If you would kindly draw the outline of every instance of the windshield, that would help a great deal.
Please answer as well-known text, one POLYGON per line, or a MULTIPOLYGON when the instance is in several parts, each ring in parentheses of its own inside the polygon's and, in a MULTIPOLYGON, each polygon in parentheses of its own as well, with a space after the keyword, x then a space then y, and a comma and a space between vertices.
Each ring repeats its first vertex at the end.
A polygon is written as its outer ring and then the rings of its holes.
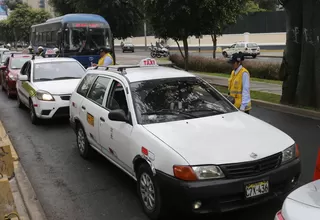
POLYGON ((157 123, 181 120, 204 117, 227 113, 237 111, 235 107, 226 100, 226 99, 210 86, 195 77, 188 78, 179 78, 150 80, 146 81, 131 83, 131 88, 133 100, 135 107, 138 123, 143 124, 157 123))
POLYGON ((110 39, 109 37, 110 29, 104 28, 79 27, 72 27, 69 32, 70 50, 76 50, 80 52, 84 50, 92 50, 99 49, 103 47, 111 48, 110 47, 110 39))
POLYGON ((85 70, 81 67, 81 65, 76 62, 72 61, 68 62, 57 62, 39 63, 35 65, 33 77, 33 81, 44 81, 55 80, 76 79, 80 79, 85 74, 85 70))
POLYGON ((21 58, 14 58, 11 60, 10 67, 12 69, 21 69, 24 64, 28 61, 31 60, 31 57, 25 57, 21 58))

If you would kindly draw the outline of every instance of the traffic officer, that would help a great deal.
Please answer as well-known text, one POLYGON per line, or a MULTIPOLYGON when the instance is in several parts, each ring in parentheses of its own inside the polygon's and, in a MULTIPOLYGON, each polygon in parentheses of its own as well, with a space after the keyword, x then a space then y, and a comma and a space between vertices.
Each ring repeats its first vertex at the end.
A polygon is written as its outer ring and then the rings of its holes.
POLYGON ((55 54, 55 57, 59 57, 60 56, 60 52, 58 48, 54 48, 53 50, 55 54))
POLYGON ((39 56, 43 56, 41 57, 45 58, 45 54, 44 49, 42 46, 39 46, 38 48, 38 52, 37 55, 39 56))
POLYGON ((235 98, 235 104, 234 102, 235 107, 248 114, 252 107, 251 105, 250 88, 250 76, 249 71, 242 66, 242 61, 244 60, 244 56, 242 54, 236 53, 237 54, 233 54, 233 55, 229 61, 233 66, 233 71, 232 71, 229 79, 228 80, 228 85, 229 95, 235 98))
POLYGON ((110 53, 110 49, 104 48, 102 48, 99 50, 100 54, 100 60, 99 58, 98 64, 92 64, 92 66, 105 66, 105 67, 110 65, 114 65, 114 62, 112 57, 110 53))
POLYGON ((34 54, 34 52, 32 47, 31 44, 28 48, 28 50, 30 54, 34 54))

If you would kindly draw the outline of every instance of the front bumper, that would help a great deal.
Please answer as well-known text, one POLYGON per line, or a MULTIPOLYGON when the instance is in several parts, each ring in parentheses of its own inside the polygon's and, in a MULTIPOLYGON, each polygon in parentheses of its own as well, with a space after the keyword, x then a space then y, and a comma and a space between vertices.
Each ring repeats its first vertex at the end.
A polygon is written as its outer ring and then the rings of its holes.
POLYGON ((248 207, 262 203, 281 195, 287 195, 296 185, 300 175, 301 169, 300 160, 297 159, 276 169, 257 176, 248 177, 239 179, 226 179, 189 182, 179 180, 160 171, 157 171, 157 178, 164 201, 171 207, 181 210, 186 210, 195 213, 199 213, 226 212, 248 207), (260 180, 269 180, 269 193, 255 198, 245 199, 245 184, 262 181, 260 180), (198 201, 200 201, 202 205, 199 209, 193 209, 193 204, 198 201))
POLYGON ((60 118, 69 117, 69 111, 70 113, 69 106, 69 100, 61 100, 63 99, 59 96, 54 96, 55 100, 56 101, 45 101, 37 100, 37 98, 34 102, 35 106, 34 106, 37 117, 43 119, 60 118))

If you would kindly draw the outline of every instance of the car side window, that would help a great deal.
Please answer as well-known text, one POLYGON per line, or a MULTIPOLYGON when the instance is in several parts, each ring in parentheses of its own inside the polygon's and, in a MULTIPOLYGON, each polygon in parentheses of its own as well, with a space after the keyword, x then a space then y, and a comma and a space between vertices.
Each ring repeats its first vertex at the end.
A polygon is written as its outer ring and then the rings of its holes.
POLYGON ((31 66, 30 62, 27 62, 26 71, 25 69, 26 74, 28 77, 28 81, 32 80, 31 79, 31 66))
POLYGON ((21 75, 26 75, 26 71, 28 63, 29 62, 26 62, 21 69, 20 72, 21 75))
POLYGON ((229 48, 235 48, 236 44, 234 44, 229 48))
POLYGON ((4 66, 8 67, 9 65, 9 57, 8 57, 5 62, 4 65, 4 66))
POLYGON ((125 113, 127 116, 129 111, 128 109, 128 106, 125 93, 125 90, 121 83, 115 80, 113 80, 106 104, 106 108, 111 110, 122 109, 125 113))
POLYGON ((110 78, 104 77, 98 77, 91 88, 90 92, 88 94, 87 98, 92 101, 100 105, 102 105, 105 94, 110 81, 110 78))
POLYGON ((83 96, 86 96, 96 77, 96 75, 92 74, 87 74, 83 79, 78 87, 77 92, 79 94, 83 96))

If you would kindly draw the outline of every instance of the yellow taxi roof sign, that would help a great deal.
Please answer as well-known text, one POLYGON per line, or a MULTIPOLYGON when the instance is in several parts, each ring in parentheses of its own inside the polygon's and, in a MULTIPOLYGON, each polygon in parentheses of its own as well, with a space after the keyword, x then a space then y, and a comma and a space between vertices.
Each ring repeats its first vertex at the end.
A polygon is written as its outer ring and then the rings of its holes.
POLYGON ((158 66, 158 65, 155 59, 150 58, 146 58, 142 60, 141 60, 139 64, 140 67, 151 66, 158 66))

